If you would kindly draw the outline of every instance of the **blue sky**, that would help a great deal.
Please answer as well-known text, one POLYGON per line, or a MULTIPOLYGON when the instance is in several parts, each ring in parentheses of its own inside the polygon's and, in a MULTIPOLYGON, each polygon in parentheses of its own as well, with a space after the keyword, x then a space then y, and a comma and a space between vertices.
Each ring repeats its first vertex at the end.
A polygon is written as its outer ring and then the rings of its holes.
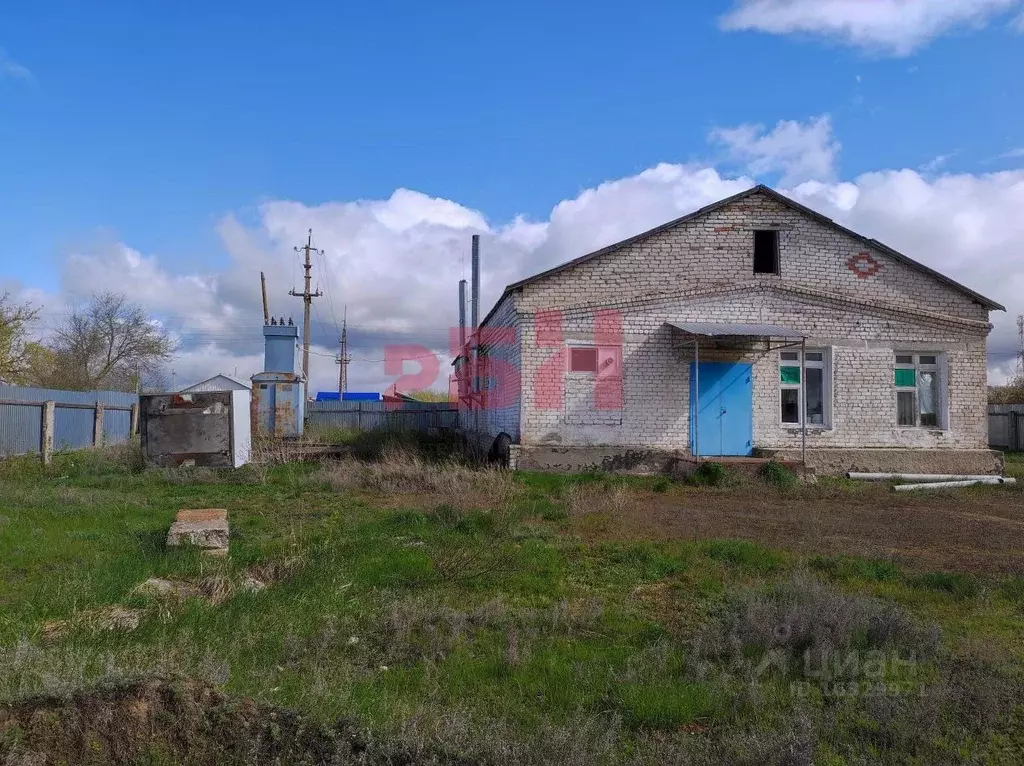
POLYGON ((630 178, 659 163, 713 167, 724 176, 786 182, 784 162, 762 156, 772 148, 740 146, 714 132, 759 124, 764 137, 781 121, 809 122, 827 115, 829 137, 842 148, 816 167, 825 184, 854 180, 866 173, 902 169, 974 179, 1024 168, 1024 156, 1006 156, 1023 147, 1024 4, 1009 0, 909 0, 910 10, 895 0, 867 0, 845 21, 840 0, 759 0, 733 2, 443 3, 149 3, 108 1, 103 3, 12 3, 0 13, 0 228, 5 238, 4 279, 47 294, 69 294, 67 258, 131 247, 167 276, 215 275, 239 258, 223 235, 226 219, 278 247, 265 207, 290 200, 306 207, 389 199, 397 188, 455 202, 497 228, 519 215, 547 223, 555 206, 607 181, 630 178), (832 18, 821 18, 820 7, 837 6, 832 18))

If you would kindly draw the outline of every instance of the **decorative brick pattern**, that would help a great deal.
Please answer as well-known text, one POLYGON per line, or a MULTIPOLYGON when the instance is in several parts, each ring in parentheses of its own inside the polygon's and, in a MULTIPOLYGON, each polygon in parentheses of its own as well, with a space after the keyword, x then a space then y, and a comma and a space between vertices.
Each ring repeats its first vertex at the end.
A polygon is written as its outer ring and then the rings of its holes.
POLYGON ((847 265, 851 272, 861 279, 867 279, 876 275, 882 268, 881 264, 868 252, 862 252, 853 256, 847 261, 847 265))

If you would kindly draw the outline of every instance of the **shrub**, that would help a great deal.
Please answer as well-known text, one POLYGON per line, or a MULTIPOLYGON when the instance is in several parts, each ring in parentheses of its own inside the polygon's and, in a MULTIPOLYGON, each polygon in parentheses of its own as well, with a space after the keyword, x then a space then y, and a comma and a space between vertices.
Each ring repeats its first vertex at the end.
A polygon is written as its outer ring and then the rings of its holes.
POLYGON ((999 589, 1004 598, 1016 603, 1020 606, 1024 607, 1024 577, 1012 577, 1004 582, 999 589))
POLYGON ((898 650, 910 655, 925 657, 933 656, 939 648, 940 630, 933 626, 924 626, 899 607, 874 598, 844 594, 805 574, 797 574, 789 582, 773 586, 765 590, 744 592, 727 604, 717 620, 696 637, 695 646, 696 655, 752 671, 758 662, 768 659, 779 669, 800 674, 809 670, 840 673, 844 672, 843 659, 851 651, 898 650))
POLYGON ((808 566, 814 570, 826 573, 832 578, 839 580, 857 579, 873 582, 883 582, 897 580, 900 575, 900 569, 894 564, 886 560, 835 556, 813 556, 808 561, 808 566))
POLYGON ((961 573, 943 572, 929 572, 910 579, 910 584, 916 587, 929 589, 947 593, 958 598, 973 598, 980 593, 981 587, 977 581, 969 575, 961 573))
POLYGON ((401 511, 393 514, 390 518, 391 523, 396 526, 405 527, 420 527, 425 526, 428 522, 427 516, 421 512, 417 511, 401 511))
POLYGON ((732 477, 728 469, 720 463, 716 462, 704 462, 699 465, 689 477, 689 483, 695 486, 705 486, 720 487, 731 483, 732 477))
POLYGON ((780 555, 752 542, 744 540, 730 540, 712 540, 705 545, 705 552, 708 557, 737 567, 763 572, 775 570, 781 565, 782 559, 780 555))
POLYGON ((776 461, 772 460, 765 464, 760 470, 760 475, 765 482, 780 489, 788 489, 796 486, 799 482, 798 477, 790 470, 776 461))
POLYGON ((678 729, 682 725, 714 718, 724 707, 722 699, 707 685, 702 683, 689 683, 668 679, 660 679, 642 683, 622 684, 616 689, 615 703, 626 724, 634 728, 668 730, 678 729))

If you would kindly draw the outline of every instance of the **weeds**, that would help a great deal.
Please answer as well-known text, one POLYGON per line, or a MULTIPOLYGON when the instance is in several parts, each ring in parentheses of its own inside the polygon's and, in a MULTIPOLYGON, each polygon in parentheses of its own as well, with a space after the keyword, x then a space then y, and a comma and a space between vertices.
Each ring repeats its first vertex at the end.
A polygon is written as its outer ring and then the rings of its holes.
POLYGON ((356 490, 394 494, 426 493, 443 495, 456 499, 470 493, 490 498, 490 502, 501 504, 512 493, 512 477, 507 471, 492 468, 478 469, 450 459, 442 462, 435 462, 424 459, 420 454, 401 447, 388 446, 379 460, 371 462, 351 458, 325 464, 312 480, 326 485, 335 491, 356 490))
POLYGON ((722 487, 728 485, 733 481, 733 477, 730 472, 723 464, 716 462, 703 462, 697 467, 689 477, 688 482, 694 486, 722 487))
POLYGON ((799 480, 795 473, 776 461, 772 460, 762 466, 760 470, 761 477, 766 483, 779 489, 791 489, 799 484, 799 480))
POLYGON ((480 511, 465 513, 447 504, 440 505, 428 519, 435 525, 452 534, 438 536, 424 549, 432 564, 434 570, 442 580, 450 582, 464 581, 499 571, 508 564, 501 548, 501 540, 508 536, 517 518, 507 502, 489 511, 480 511))
POLYGON ((980 593, 981 587, 977 580, 970 576, 962 573, 940 572, 929 572, 911 579, 914 586, 943 592, 958 598, 973 598, 980 593))
POLYGON ((697 655, 734 669, 745 668, 746 673, 770 667, 797 674, 833 680, 833 676, 852 670, 845 661, 851 651, 897 650, 906 656, 927 659, 937 652, 941 635, 937 627, 923 625, 897 606, 868 597, 843 594, 811 577, 802 575, 762 591, 750 591, 728 604, 715 622, 698 635, 695 645, 697 655))
POLYGON ((811 569, 826 573, 834 580, 847 580, 858 579, 871 582, 885 582, 899 580, 901 572, 899 568, 891 562, 883 560, 848 557, 824 556, 813 556, 808 560, 808 565, 811 569))
POLYGON ((608 514, 614 516, 622 515, 637 499, 636 493, 628 485, 614 484, 609 487, 596 483, 588 482, 569 484, 562 493, 562 501, 569 514, 575 516, 582 516, 590 514, 608 514))
POLYGON ((727 563, 740 568, 761 572, 769 572, 777 569, 781 566, 782 558, 776 553, 749 541, 743 540, 712 540, 705 545, 706 555, 711 559, 727 563))

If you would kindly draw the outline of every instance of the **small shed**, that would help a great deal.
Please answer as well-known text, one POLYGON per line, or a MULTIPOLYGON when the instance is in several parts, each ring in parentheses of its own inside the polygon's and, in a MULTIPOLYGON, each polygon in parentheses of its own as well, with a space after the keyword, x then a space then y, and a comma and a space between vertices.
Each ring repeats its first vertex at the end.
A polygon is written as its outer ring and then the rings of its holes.
POLYGON ((223 374, 218 374, 214 376, 196 383, 185 388, 181 389, 180 393, 190 393, 220 391, 251 391, 251 386, 230 376, 223 374))

